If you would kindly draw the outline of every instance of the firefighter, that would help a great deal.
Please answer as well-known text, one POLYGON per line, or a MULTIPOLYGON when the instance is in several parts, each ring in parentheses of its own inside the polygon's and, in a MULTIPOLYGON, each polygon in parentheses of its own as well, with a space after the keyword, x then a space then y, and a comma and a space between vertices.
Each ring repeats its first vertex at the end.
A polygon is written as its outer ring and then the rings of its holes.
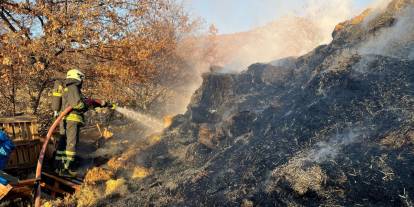
POLYGON ((76 69, 72 69, 67 72, 66 79, 64 83, 63 91, 61 94, 62 100, 60 112, 64 110, 68 107, 73 107, 72 111, 67 114, 64 118, 60 128, 60 133, 61 135, 59 140, 55 158, 57 164, 56 171, 59 175, 67 177, 76 177, 77 175, 76 168, 77 170, 77 165, 75 162, 76 150, 79 139, 80 127, 84 125, 84 114, 89 108, 104 107, 110 107, 114 109, 115 105, 108 102, 98 100, 94 100, 86 98, 82 95, 81 90, 85 75, 80 71, 76 69))

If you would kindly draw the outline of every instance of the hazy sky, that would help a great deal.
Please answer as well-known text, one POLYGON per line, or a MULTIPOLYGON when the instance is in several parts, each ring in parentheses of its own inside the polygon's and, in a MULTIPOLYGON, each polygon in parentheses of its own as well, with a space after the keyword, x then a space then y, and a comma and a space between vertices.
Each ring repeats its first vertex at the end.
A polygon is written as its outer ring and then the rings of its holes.
MULTIPOLYGON (((322 4, 328 0, 182 0, 185 7, 192 15, 201 17, 205 20, 207 25, 214 23, 219 30, 219 33, 231 33, 245 31, 255 27, 263 25, 282 16, 290 14, 299 14, 308 6, 309 2, 322 4)), ((371 3, 376 0, 349 0, 352 5, 352 10, 355 10, 355 13, 359 12, 365 8, 371 3)))

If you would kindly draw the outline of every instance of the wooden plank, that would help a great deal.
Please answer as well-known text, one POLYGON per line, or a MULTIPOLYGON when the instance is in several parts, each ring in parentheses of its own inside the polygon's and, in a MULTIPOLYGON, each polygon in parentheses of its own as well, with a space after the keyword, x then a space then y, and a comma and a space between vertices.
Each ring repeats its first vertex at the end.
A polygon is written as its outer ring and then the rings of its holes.
POLYGON ((59 188, 56 188, 49 185, 43 182, 39 185, 41 185, 41 187, 45 188, 51 191, 52 191, 52 198, 54 194, 55 195, 57 194, 55 193, 65 194, 69 193, 59 188))
POLYGON ((22 150, 22 151, 24 155, 24 159, 26 163, 31 163, 30 153, 32 150, 33 146, 27 146, 29 147, 24 150, 22 150))
POLYGON ((0 123, 10 123, 27 122, 33 122, 37 120, 35 116, 17 116, 13 117, 0 117, 0 123))
POLYGON ((33 123, 28 122, 30 123, 27 123, 26 128, 28 139, 33 140, 35 139, 32 132, 32 126, 31 128, 32 124, 33 123))
POLYGON ((31 163, 36 162, 38 157, 39 153, 36 153, 37 146, 32 146, 31 151, 29 153, 29 158, 31 163))
POLYGON ((17 127, 18 135, 20 136, 18 136, 20 140, 24 140, 22 128, 21 123, 17 123, 15 124, 17 127))
POLYGON ((16 184, 12 184, 13 187, 30 186, 32 186, 37 182, 35 181, 39 181, 35 178, 31 179, 28 179, 20 181, 16 184))
POLYGON ((27 122, 23 122, 22 125, 22 130, 23 138, 24 140, 28 140, 32 138, 28 137, 27 122))
POLYGON ((34 127, 34 123, 31 123, 29 127, 31 138, 31 139, 35 139, 36 137, 35 136, 34 127))
MULTIPOLYGON (((53 187, 55 189, 59 189, 59 182, 55 181, 53 187)), ((52 191, 51 196, 53 197, 51 198, 56 198, 56 191, 52 191)))
POLYGON ((7 196, 7 199, 18 198, 27 197, 31 197, 33 189, 32 187, 22 186, 21 187, 17 187, 13 188, 12 189, 7 196))
POLYGON ((24 160, 22 158, 21 149, 20 148, 16 148, 16 150, 17 160, 18 164, 23 164, 24 162, 24 160))
POLYGON ((12 140, 16 140, 16 135, 15 128, 13 124, 11 124, 12 132, 12 140))
POLYGON ((48 173, 44 172, 42 172, 42 175, 44 175, 61 183, 62 184, 66 185, 76 190, 79 190, 80 188, 80 184, 75 183, 71 181, 65 179, 48 173))
POLYGON ((15 117, 1 117, 0 120, 0 126, 2 126, 9 135, 10 136, 12 140, 26 140, 35 139, 39 138, 38 132, 37 121, 36 117, 32 116, 17 116, 15 117))
POLYGON ((41 144, 40 140, 20 140, 15 142, 16 148, 12 153, 9 160, 8 164, 6 168, 7 169, 23 168, 32 167, 36 165, 41 145, 41 144))
POLYGON ((11 185, 4 185, 0 184, 0 200, 2 199, 11 191, 12 187, 11 185))
POLYGON ((32 122, 32 125, 31 123, 32 129, 33 139, 35 139, 39 138, 38 124, 36 120, 32 122))
POLYGON ((11 154, 9 158, 9 160, 6 168, 17 166, 15 165, 18 163, 17 159, 17 155, 15 149, 11 154))

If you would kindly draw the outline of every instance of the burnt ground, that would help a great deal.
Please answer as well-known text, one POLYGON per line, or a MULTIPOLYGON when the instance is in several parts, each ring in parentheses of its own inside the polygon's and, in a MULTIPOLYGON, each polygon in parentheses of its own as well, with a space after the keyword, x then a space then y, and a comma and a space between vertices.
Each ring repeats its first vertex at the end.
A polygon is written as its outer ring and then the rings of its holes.
POLYGON ((253 64, 245 71, 239 74, 208 73, 203 76, 203 84, 195 93, 186 113, 175 117, 173 123, 162 135, 159 143, 138 149, 127 159, 129 163, 138 163, 151 170, 152 174, 139 180, 128 180, 128 193, 121 196, 110 196, 93 204, 99 206, 336 206, 411 206, 414 195, 414 83, 414 61, 404 54, 412 52, 414 37, 402 45, 393 45, 393 51, 399 51, 396 56, 378 53, 374 54, 360 53, 359 46, 374 36, 395 25, 402 11, 414 3, 409 0, 394 0, 386 10, 365 24, 343 23, 343 30, 335 31, 332 43, 320 46, 308 54, 298 58, 291 58, 270 64, 253 64))

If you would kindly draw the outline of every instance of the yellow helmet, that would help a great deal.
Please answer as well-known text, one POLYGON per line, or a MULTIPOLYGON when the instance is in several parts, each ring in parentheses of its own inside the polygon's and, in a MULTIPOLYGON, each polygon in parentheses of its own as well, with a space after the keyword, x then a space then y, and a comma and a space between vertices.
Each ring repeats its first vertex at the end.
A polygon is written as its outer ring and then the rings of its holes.
POLYGON ((70 79, 75 79, 81 81, 85 78, 85 76, 82 72, 77 69, 71 69, 67 72, 66 79, 72 78, 70 79))

